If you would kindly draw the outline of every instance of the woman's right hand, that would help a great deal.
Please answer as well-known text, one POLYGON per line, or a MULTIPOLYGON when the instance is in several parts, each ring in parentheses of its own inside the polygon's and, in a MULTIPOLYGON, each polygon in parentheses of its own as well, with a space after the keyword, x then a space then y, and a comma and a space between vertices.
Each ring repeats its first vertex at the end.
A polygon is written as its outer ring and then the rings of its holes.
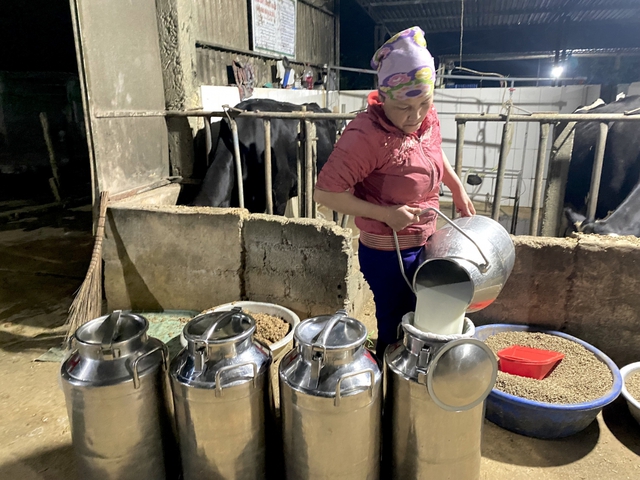
POLYGON ((420 218, 418 215, 421 211, 421 209, 404 205, 399 205, 397 206, 392 206, 386 207, 386 213, 384 221, 387 225, 395 231, 400 231, 413 224, 420 222, 420 218))

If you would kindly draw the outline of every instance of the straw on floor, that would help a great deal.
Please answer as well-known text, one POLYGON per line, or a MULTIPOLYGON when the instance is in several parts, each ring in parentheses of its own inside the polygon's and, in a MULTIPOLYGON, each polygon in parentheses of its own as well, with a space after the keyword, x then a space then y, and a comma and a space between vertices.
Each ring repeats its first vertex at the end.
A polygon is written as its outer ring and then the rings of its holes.
POLYGON ((99 214, 95 237, 95 241, 90 264, 84 280, 78 291, 74 300, 69 310, 69 315, 66 322, 68 328, 65 339, 67 345, 73 337, 76 330, 85 323, 92 319, 99 317, 102 312, 102 244, 104 236, 106 213, 109 197, 108 192, 104 191, 100 193, 99 214))

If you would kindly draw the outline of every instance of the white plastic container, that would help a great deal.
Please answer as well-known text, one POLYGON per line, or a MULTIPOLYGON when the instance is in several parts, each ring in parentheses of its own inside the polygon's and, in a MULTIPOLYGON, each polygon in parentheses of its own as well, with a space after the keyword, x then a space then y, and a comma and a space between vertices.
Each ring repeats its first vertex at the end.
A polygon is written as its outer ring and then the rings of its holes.
POLYGON ((623 386, 621 392, 627 402, 630 413, 640 425, 640 402, 631 396, 626 387, 626 378, 630 376, 635 373, 640 373, 640 362, 636 362, 623 367, 620 371, 621 375, 623 379, 623 386))
MULTIPOLYGON (((273 343, 270 347, 274 360, 278 359, 281 355, 287 352, 291 347, 293 340, 293 335, 295 327, 300 321, 299 317, 289 309, 276 304, 250 301, 237 301, 210 308, 205 312, 222 311, 228 311, 235 307, 241 307, 246 313, 260 313, 277 316, 288 322, 291 326, 289 333, 283 338, 277 342, 273 343)), ((186 342, 181 334, 181 343, 186 347, 186 342)))

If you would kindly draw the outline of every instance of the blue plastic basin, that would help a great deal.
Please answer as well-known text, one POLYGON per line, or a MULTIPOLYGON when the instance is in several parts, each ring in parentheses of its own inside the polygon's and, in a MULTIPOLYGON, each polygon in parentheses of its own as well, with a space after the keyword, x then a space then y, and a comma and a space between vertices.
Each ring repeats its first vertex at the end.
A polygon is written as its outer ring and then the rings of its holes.
POLYGON ((505 393, 494 388, 487 398, 486 403, 486 418, 501 427, 513 432, 532 437, 550 439, 566 437, 582 431, 594 420, 603 407, 615 400, 621 392, 622 386, 622 378, 619 370, 615 363, 606 355, 588 343, 567 334, 555 331, 550 331, 523 325, 494 324, 476 327, 475 338, 484 341, 489 337, 498 333, 510 331, 539 332, 558 336, 576 342, 590 351, 608 366, 613 376, 613 388, 604 396, 595 400, 578 404, 553 404, 533 401, 505 393))

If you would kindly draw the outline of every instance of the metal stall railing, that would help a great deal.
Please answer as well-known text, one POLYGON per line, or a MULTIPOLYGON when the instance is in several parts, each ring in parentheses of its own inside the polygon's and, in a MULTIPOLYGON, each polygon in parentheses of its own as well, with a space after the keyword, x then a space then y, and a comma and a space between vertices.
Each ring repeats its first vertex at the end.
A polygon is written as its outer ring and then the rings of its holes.
MULTIPOLYGON (((539 235, 541 205, 543 214, 541 234, 547 236, 557 236, 563 206, 564 194, 572 148, 574 128, 577 122, 600 122, 600 126, 592 175, 587 208, 587 219, 593 221, 595 217, 606 142, 610 123, 617 121, 640 121, 640 111, 636 110, 617 114, 560 114, 534 113, 526 115, 517 115, 510 112, 506 114, 456 114, 457 132, 455 162, 454 168, 458 176, 462 177, 463 151, 466 122, 504 122, 492 210, 492 218, 499 220, 502 191, 508 153, 507 143, 511 137, 511 131, 514 122, 536 122, 540 124, 539 144, 535 172, 531 221, 529 231, 530 235, 539 235), (552 149, 544 201, 542 201, 544 168, 547 162, 547 147, 550 134, 550 126, 559 122, 567 122, 567 128, 557 136, 552 149)), ((234 155, 240 207, 244 206, 241 162, 236 118, 240 116, 263 119, 265 131, 265 182, 267 213, 273 214, 272 188, 271 129, 270 121, 275 118, 301 120, 302 153, 299 157, 297 172, 299 197, 301 201, 299 215, 314 218, 317 210, 313 200, 314 166, 314 145, 317 139, 313 133, 313 123, 317 120, 351 120, 357 115, 348 113, 321 113, 301 111, 293 112, 249 112, 226 107, 225 111, 137 111, 97 112, 96 118, 161 116, 170 117, 204 117, 210 126, 211 118, 228 118, 233 135, 234 155)), ((207 153, 212 149, 211 133, 205 129, 207 153)), ((346 215, 341 223, 343 227, 346 223, 346 215)), ((333 220, 338 220, 334 211, 333 220)))
POLYGON ((541 205, 543 206, 542 234, 546 236, 557 236, 563 207, 565 185, 567 180, 573 142, 573 134, 575 126, 578 122, 600 122, 589 192, 586 217, 589 222, 595 220, 607 136, 611 122, 622 121, 640 121, 640 111, 635 110, 617 114, 560 114, 534 113, 527 115, 513 115, 509 109, 508 114, 459 114, 455 116, 457 127, 455 170, 458 176, 462 176, 462 167, 465 127, 467 122, 504 122, 498 165, 498 175, 494 190, 494 194, 491 217, 495 220, 499 220, 503 184, 508 152, 508 145, 514 122, 537 122, 540 126, 538 153, 536 163, 529 234, 536 236, 539 231, 541 205), (551 125, 560 122, 567 122, 565 130, 559 134, 552 149, 545 199, 542 203, 543 177, 547 154, 547 148, 551 125))
MULTIPOLYGON (((225 111, 204 111, 200 110, 186 111, 168 111, 163 114, 168 117, 204 117, 208 128, 212 118, 226 118, 230 124, 233 138, 234 154, 234 159, 240 207, 244 208, 243 176, 236 117, 243 117, 259 118, 263 120, 265 139, 265 150, 264 161, 266 213, 273 214, 271 143, 271 119, 281 119, 300 120, 300 140, 301 146, 297 164, 298 196, 300 204, 299 213, 300 217, 317 218, 317 205, 313 198, 313 189, 317 176, 317 141, 315 125, 316 120, 352 120, 357 114, 319 113, 306 111, 306 106, 302 106, 302 110, 295 112, 264 112, 240 110, 224 105, 225 111)), ((208 157, 213 145, 209 128, 205 129, 205 138, 208 157)), ((345 227, 348 217, 344 215, 340 226, 345 227)), ((334 211, 332 219, 337 223, 338 217, 334 211)))

